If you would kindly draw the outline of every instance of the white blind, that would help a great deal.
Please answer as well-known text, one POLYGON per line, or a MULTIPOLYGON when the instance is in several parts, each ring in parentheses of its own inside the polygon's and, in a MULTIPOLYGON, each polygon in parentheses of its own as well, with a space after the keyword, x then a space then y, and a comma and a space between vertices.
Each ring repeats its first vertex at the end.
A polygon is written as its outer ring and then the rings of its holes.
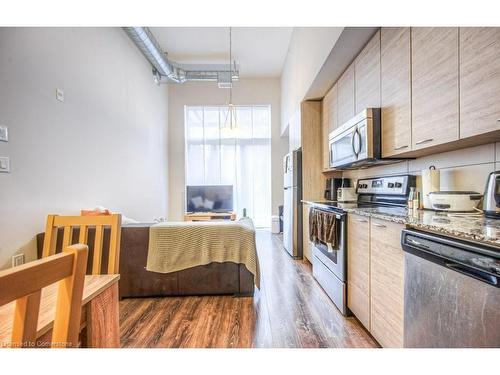
POLYGON ((224 129, 223 125, 227 115, 228 106, 185 106, 186 172, 186 185, 234 185, 234 208, 240 218, 246 208, 247 215, 253 219, 255 225, 259 227, 269 226, 271 213, 271 107, 267 106, 236 106, 237 130, 224 129))

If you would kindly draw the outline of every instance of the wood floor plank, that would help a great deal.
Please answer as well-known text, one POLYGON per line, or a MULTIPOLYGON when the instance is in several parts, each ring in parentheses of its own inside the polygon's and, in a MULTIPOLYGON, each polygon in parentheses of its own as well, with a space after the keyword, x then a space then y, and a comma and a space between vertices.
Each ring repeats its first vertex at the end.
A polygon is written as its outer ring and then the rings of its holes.
POLYGON ((354 347, 379 347, 354 317, 343 317, 313 277, 310 262, 303 260, 293 260, 284 250, 280 236, 272 235, 269 231, 258 230, 256 236, 261 272, 261 290, 256 290, 255 297, 207 296, 125 299, 120 302, 120 324, 122 347, 217 348, 279 347, 289 348, 354 347))

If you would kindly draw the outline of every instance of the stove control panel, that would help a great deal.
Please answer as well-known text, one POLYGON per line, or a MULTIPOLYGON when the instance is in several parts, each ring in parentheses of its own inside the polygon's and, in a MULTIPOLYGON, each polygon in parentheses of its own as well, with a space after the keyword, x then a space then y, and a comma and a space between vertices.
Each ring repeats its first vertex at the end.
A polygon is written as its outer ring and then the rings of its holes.
POLYGON ((358 180, 356 192, 360 194, 395 195, 407 195, 410 186, 415 186, 415 176, 405 175, 401 175, 399 176, 393 176, 373 178, 363 179, 358 180))

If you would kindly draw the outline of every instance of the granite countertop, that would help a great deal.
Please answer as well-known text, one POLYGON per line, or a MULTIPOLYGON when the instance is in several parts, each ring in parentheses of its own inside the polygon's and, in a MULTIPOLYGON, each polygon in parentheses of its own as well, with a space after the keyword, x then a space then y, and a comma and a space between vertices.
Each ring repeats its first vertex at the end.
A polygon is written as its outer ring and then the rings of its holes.
MULTIPOLYGON (((481 242, 487 244, 500 247, 500 220, 486 218, 482 215, 458 215, 451 213, 431 211, 429 210, 410 210, 400 207, 358 207, 354 204, 346 204, 343 208, 344 211, 406 225, 407 227, 425 231, 429 231, 452 237, 481 242)), ((320 201, 316 202, 310 202, 306 201, 305 203, 322 205, 320 201)))

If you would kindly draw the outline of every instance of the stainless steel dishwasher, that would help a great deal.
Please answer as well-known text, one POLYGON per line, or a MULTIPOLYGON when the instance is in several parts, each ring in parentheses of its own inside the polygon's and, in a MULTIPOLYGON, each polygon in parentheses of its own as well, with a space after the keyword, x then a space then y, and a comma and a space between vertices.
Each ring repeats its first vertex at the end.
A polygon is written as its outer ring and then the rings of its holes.
POLYGON ((405 256, 404 329, 404 347, 443 347, 447 348, 462 347, 500 347, 500 250, 497 248, 414 230, 403 230, 401 241, 405 256))

